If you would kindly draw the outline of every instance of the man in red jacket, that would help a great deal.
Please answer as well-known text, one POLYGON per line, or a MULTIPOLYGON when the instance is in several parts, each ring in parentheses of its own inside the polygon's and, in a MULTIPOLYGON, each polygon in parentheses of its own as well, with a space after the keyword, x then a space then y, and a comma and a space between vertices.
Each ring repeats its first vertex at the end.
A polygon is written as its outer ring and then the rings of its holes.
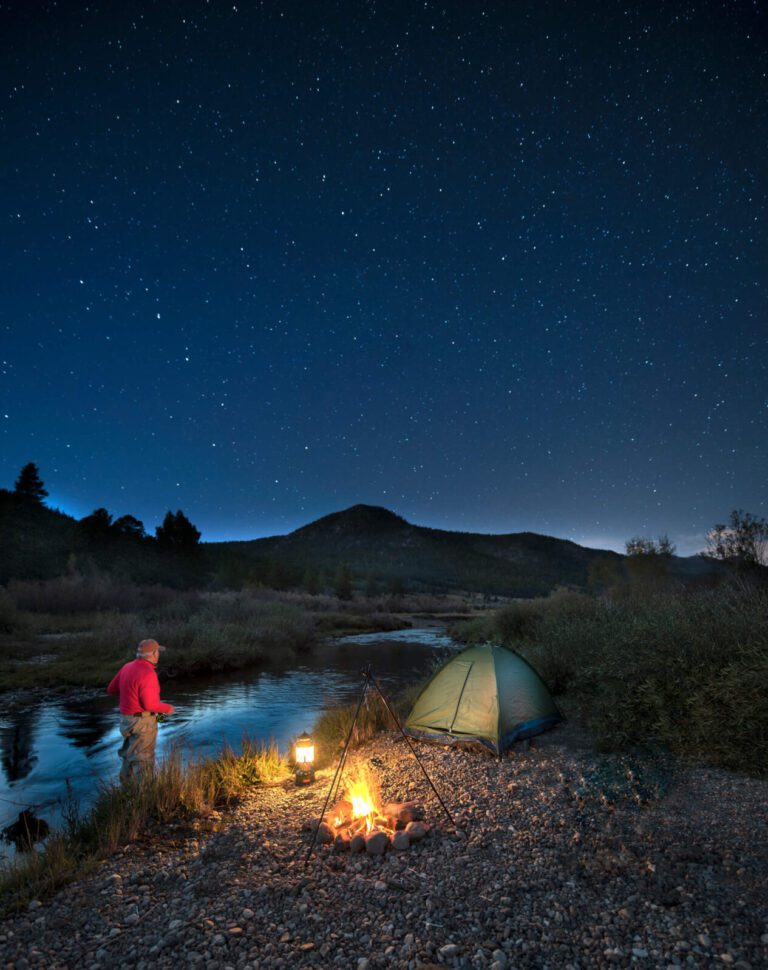
POLYGON ((175 707, 160 701, 160 689, 156 669, 162 648, 155 639, 145 639, 138 645, 136 659, 124 665, 106 688, 108 693, 119 696, 120 728, 123 740, 119 753, 122 763, 120 780, 124 783, 132 779, 153 771, 157 733, 157 714, 174 714, 175 707))

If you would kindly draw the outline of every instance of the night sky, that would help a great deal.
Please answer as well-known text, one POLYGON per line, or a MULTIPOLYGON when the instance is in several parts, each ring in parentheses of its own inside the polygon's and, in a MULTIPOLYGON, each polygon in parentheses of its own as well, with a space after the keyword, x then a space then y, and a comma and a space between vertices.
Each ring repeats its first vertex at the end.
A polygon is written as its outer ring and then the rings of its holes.
POLYGON ((768 515, 768 316, 766 312, 768 107, 766 6, 756 2, 625 2, 578 0, 412 2, 42 2, 0 2, 0 219, 0 486, 11 487, 23 463, 35 461, 55 506, 79 517, 99 506, 140 517, 151 532, 167 510, 182 508, 208 540, 280 534, 356 502, 384 505, 420 525, 485 532, 536 531, 620 550, 628 536, 668 533, 683 554, 703 549, 705 532, 737 507, 768 515))

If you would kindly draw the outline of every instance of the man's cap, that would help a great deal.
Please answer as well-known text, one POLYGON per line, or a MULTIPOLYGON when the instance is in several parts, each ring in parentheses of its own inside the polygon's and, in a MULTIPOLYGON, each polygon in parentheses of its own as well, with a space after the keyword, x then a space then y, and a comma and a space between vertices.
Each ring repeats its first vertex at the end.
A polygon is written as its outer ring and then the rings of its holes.
POLYGON ((165 650, 165 647, 161 645, 154 639, 145 639, 140 642, 137 649, 137 653, 142 654, 150 654, 156 651, 161 652, 165 650))

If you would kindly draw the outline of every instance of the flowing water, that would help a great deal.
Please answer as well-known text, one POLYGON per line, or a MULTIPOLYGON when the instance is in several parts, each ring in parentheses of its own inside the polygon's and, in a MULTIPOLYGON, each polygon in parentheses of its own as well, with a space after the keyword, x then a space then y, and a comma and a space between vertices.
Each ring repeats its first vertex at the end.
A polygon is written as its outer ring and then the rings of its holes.
MULTIPOLYGON (((173 744, 192 755, 217 753, 225 742, 237 749, 243 735, 264 740, 274 739, 283 752, 297 735, 311 728, 324 708, 333 703, 357 698, 363 686, 362 670, 369 662, 377 679, 388 694, 421 680, 431 669, 437 654, 457 645, 437 627, 345 637, 323 646, 313 655, 282 669, 277 667, 185 681, 165 680, 161 694, 178 712, 159 727, 158 758, 173 744)), ((54 824, 59 821, 69 793, 85 809, 101 783, 115 780, 120 769, 117 753, 120 743, 116 698, 91 692, 84 696, 56 699, 17 707, 0 717, 0 829, 14 821, 22 808, 35 807, 36 815, 54 824)))

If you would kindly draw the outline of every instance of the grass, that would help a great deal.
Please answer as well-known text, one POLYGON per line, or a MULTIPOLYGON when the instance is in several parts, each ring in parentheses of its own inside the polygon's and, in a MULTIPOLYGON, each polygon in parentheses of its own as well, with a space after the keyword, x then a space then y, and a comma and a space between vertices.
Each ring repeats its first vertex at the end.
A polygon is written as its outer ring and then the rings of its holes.
POLYGON ((155 830, 159 825, 205 817, 214 809, 232 804, 253 786, 285 778, 290 768, 274 743, 255 742, 245 736, 239 753, 227 746, 216 758, 201 758, 185 765, 179 751, 174 751, 159 764, 155 773, 126 786, 108 785, 102 788, 93 806, 81 817, 75 805, 70 805, 66 811, 64 828, 52 834, 42 849, 21 854, 0 873, 0 912, 8 913, 26 906, 30 900, 48 895, 75 876, 82 876, 119 848, 155 830))
POLYGON ((509 606, 493 615, 460 627, 455 631, 466 640, 490 639, 518 650, 532 663, 555 694, 567 694, 600 747, 613 752, 645 747, 660 748, 685 758, 768 778, 768 589, 741 583, 693 592, 673 591, 609 602, 565 594, 509 606))
MULTIPOLYGON (((358 701, 348 703, 331 705, 321 715, 311 731, 316 744, 318 763, 323 766, 334 762, 352 727, 358 701)), ((375 688, 369 688, 350 739, 350 746, 355 749, 379 733, 398 729, 375 688)), ((435 671, 444 663, 449 654, 444 651, 435 655, 431 670, 420 683, 415 684, 402 691, 393 698, 387 697, 388 702, 402 725, 419 693, 435 671)))
MULTIPOLYGON (((104 686, 121 664, 133 656, 137 642, 149 636, 168 646, 160 676, 191 676, 285 661, 312 650, 319 637, 404 628, 408 621, 385 610, 389 599, 358 599, 349 603, 330 597, 257 589, 240 592, 190 592, 155 586, 136 586, 105 577, 86 578, 78 575, 43 581, 11 581, 7 590, 0 588, 0 651, 7 660, 0 670, 0 691, 31 687, 104 686)), ((413 606, 436 605, 434 601, 420 597, 400 604, 413 606)))

